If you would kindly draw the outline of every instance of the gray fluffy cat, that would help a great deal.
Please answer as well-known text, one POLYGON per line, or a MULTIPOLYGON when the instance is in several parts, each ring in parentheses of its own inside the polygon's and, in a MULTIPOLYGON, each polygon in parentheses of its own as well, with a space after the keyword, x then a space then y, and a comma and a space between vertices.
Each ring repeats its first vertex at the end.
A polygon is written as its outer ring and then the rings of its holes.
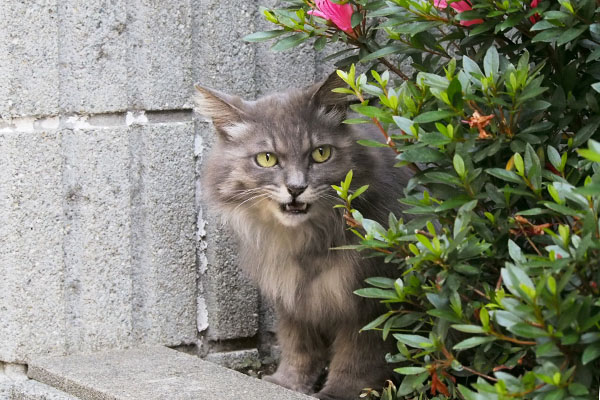
POLYGON ((339 183, 350 169, 354 170, 353 188, 369 183, 369 189, 352 204, 368 218, 386 222, 391 207, 397 207, 397 196, 410 178, 410 173, 404 169, 393 168, 394 154, 388 149, 368 148, 355 143, 362 138, 374 138, 374 132, 343 124, 347 109, 346 97, 330 90, 344 85, 335 74, 323 83, 249 101, 198 86, 197 103, 201 113, 212 118, 219 137, 204 168, 204 185, 208 199, 239 236, 242 265, 266 297, 275 305, 278 317, 278 339, 282 352, 281 362, 276 372, 265 380, 304 393, 313 393, 316 381, 328 365, 328 374, 324 386, 315 396, 321 399, 356 399, 364 387, 379 387, 392 375, 384 359, 385 353, 393 350, 393 344, 384 342, 376 331, 359 333, 359 329, 383 311, 377 301, 362 299, 352 293, 363 285, 364 278, 394 274, 394 268, 374 258, 364 259, 354 251, 330 250, 335 247, 356 242, 356 237, 347 230, 340 209, 332 208, 339 200, 330 185, 339 183))

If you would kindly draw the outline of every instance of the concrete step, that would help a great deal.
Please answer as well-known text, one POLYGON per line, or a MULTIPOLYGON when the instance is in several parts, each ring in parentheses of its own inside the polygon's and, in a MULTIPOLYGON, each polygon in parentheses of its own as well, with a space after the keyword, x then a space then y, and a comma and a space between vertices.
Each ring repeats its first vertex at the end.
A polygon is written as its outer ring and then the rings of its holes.
POLYGON ((186 399, 203 400, 310 400, 314 398, 250 377, 187 354, 160 346, 150 346, 131 349, 106 351, 97 353, 55 357, 43 357, 31 359, 27 373, 30 378, 62 391, 69 395, 85 400, 182 400, 186 399))

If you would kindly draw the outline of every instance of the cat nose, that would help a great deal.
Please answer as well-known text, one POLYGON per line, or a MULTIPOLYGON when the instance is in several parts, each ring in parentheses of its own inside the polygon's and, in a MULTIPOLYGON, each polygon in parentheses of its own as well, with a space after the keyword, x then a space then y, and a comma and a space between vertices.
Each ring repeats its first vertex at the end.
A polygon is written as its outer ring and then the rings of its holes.
POLYGON ((307 187, 306 185, 302 186, 296 185, 287 185, 287 189, 289 194, 294 198, 298 197, 298 196, 304 192, 307 187))

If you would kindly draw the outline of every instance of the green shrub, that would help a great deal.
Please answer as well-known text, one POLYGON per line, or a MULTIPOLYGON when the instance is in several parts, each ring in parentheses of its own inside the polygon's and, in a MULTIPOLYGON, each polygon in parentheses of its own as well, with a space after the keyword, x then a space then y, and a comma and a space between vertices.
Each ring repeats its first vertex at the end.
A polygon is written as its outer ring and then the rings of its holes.
MULTIPOLYGON (((381 256, 398 268, 398 280, 374 277, 356 294, 386 302, 390 310, 367 326, 397 340, 398 353, 389 355, 403 381, 367 395, 385 398, 534 399, 547 400, 596 398, 600 381, 600 220, 600 145, 597 141, 600 124, 600 9, 594 0, 531 1, 513 0, 466 0, 450 4, 437 0, 353 0, 334 4, 325 0, 316 1, 325 15, 308 11, 317 6, 310 1, 287 1, 288 7, 263 12, 279 29, 248 35, 250 41, 277 39, 273 50, 290 49, 311 38, 318 50, 335 41, 345 48, 329 57, 338 59, 339 75, 349 86, 341 90, 360 99, 352 108, 359 116, 346 123, 375 123, 382 132, 382 141, 362 143, 368 146, 388 146, 397 153, 398 166, 408 165, 416 172, 401 201, 414 218, 406 223, 391 216, 387 227, 363 218, 350 202, 348 190, 339 190, 360 241, 356 249, 381 256), (365 63, 368 73, 356 74, 354 63, 365 63), (330 14, 351 7, 350 16, 330 14)), ((350 187, 351 174, 341 187, 350 187)))

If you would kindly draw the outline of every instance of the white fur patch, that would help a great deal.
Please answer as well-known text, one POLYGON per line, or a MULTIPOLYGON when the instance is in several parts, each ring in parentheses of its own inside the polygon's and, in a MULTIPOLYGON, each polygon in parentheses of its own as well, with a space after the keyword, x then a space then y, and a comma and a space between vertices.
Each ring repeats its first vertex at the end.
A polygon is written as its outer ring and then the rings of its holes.
POLYGON ((229 136, 233 139, 239 139, 247 134, 249 128, 246 124, 242 123, 235 123, 235 124, 224 127, 224 129, 228 136, 229 136))

